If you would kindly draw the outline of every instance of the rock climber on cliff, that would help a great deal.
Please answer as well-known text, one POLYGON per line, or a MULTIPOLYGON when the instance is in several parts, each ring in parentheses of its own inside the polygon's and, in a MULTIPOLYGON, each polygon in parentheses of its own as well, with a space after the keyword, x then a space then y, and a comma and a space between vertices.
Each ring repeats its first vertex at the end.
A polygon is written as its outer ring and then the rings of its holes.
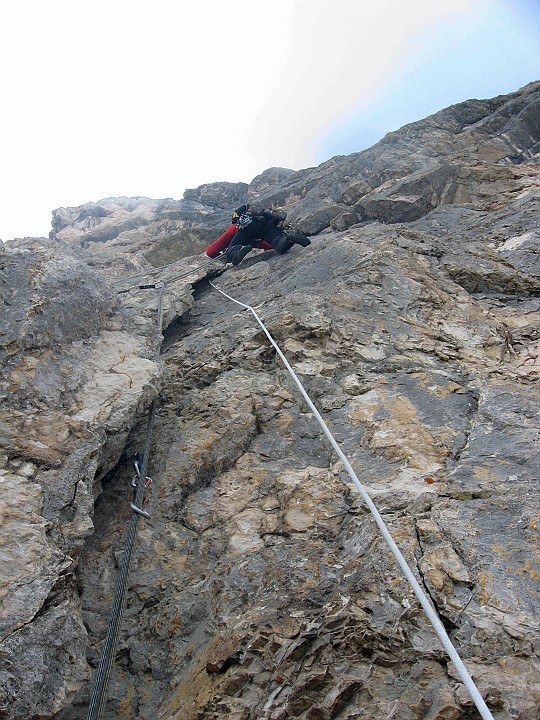
POLYGON ((227 260, 237 266, 254 247, 265 250, 275 249, 278 254, 285 254, 295 243, 305 247, 311 244, 310 239, 301 234, 285 233, 278 225, 286 219, 286 212, 272 211, 265 208, 260 209, 254 208, 248 204, 243 204, 233 212, 231 227, 205 250, 208 257, 215 258, 225 251, 227 260))

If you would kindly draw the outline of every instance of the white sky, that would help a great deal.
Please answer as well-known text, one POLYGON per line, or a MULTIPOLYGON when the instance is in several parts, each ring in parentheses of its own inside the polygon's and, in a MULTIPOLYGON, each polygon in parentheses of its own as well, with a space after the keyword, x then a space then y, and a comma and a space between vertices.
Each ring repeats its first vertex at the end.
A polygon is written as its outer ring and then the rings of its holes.
POLYGON ((513 91, 540 77, 540 3, 536 0, 278 0, 272 2, 197 0, 3 0, 0 9, 0 238, 48 235, 52 210, 113 196, 182 197, 184 189, 222 180, 248 182, 265 169, 276 166, 298 169, 315 165, 336 154, 348 154, 370 146, 389 131, 470 97, 485 98, 513 91))

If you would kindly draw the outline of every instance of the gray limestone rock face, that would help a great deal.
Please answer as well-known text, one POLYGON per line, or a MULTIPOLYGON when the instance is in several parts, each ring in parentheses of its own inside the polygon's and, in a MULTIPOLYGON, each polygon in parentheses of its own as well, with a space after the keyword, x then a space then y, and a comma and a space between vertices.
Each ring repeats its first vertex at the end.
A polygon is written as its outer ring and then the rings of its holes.
POLYGON ((369 512, 270 341, 245 305, 255 307, 349 460, 446 629, 496 720, 536 720, 540 714, 539 534, 540 340, 538 104, 539 82, 506 97, 462 103, 388 135, 372 149, 297 172, 273 167, 248 183, 214 183, 186 192, 182 200, 116 198, 54 212, 51 237, 0 244, 0 494, 0 715, 8 720, 86 718, 132 514, 134 458, 148 443, 148 410, 155 403, 146 488, 136 545, 103 718, 171 719, 369 720, 479 717, 472 701, 369 512), (238 198, 287 210, 290 227, 311 233, 311 245, 280 255, 255 250, 236 268, 203 255, 204 247, 226 228, 238 198), (244 306, 219 294, 215 285, 244 306))

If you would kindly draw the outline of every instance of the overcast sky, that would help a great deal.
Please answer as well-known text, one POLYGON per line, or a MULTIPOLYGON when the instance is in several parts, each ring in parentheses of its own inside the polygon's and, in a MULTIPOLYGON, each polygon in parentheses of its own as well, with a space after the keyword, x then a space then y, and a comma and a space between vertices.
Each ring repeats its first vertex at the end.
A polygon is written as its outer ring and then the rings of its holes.
POLYGON ((200 0, 3 0, 0 10, 0 155, 1 165, 0 236, 4 241, 15 237, 48 235, 52 210, 115 196, 182 197, 184 190, 204 183, 227 180, 248 182, 272 165, 297 169, 315 165, 337 154, 347 154, 370 147, 389 131, 468 98, 487 98, 514 91, 540 77, 540 0, 275 0, 271 2, 200 0))

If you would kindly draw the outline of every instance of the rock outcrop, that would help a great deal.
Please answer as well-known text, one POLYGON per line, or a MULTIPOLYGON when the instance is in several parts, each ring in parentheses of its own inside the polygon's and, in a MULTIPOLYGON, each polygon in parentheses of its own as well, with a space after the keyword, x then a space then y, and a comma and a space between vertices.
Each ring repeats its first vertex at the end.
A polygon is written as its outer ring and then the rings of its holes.
POLYGON ((477 718, 477 711, 372 519, 276 353, 252 315, 216 292, 209 280, 245 304, 256 306, 381 512, 395 540, 433 604, 495 718, 533 720, 540 716, 538 475, 540 339, 540 82, 510 95, 454 106, 388 135, 370 149, 297 172, 273 167, 250 183, 214 183, 186 192, 182 201, 116 198, 54 212, 50 238, 20 240, 0 247, 0 458, 1 520, 0 531, 0 717, 85 719, 95 670, 104 639, 131 510, 134 455, 145 447, 148 406, 157 403, 145 504, 150 520, 142 519, 104 718, 272 720, 477 718), (279 256, 255 251, 235 269, 203 255, 204 247, 227 226, 231 208, 247 199, 287 209, 290 225, 312 235, 312 246, 279 256))

